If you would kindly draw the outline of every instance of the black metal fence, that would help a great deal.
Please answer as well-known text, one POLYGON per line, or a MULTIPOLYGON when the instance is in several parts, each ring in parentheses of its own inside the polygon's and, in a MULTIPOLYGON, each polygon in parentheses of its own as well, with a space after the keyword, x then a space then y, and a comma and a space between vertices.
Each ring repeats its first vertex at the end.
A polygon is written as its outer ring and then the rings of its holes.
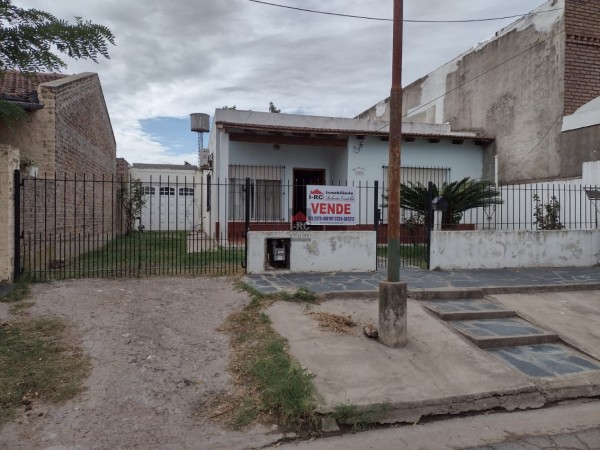
POLYGON ((584 186, 577 184, 537 183, 539 184, 506 185, 485 188, 480 193, 481 199, 492 198, 498 199, 496 203, 492 202, 482 207, 471 208, 461 212, 454 221, 449 219, 449 215, 445 215, 443 226, 449 229, 453 228, 479 230, 569 230, 594 229, 598 228, 600 188, 593 186, 584 186))
MULTIPOLYGON (((14 176, 20 193, 17 211, 18 237, 15 255, 16 275, 38 280, 91 277, 141 276, 163 274, 223 274, 243 271, 244 251, 243 228, 225 233, 219 231, 220 220, 218 208, 211 210, 206 196, 205 185, 195 178, 166 177, 144 182, 125 178, 121 179, 102 177, 44 178, 20 178, 18 171, 14 176)), ((232 221, 244 220, 233 215, 232 221)))
MULTIPOLYGON (((142 181, 102 177, 22 178, 17 170, 15 177, 18 191, 15 275, 39 280, 88 277, 139 276, 161 274, 215 274, 238 273, 244 270, 247 231, 322 230, 377 230, 377 266, 382 267, 387 265, 387 193, 385 182, 353 183, 356 194, 356 225, 314 226, 306 224, 306 187, 314 183, 345 186, 347 182, 304 179, 294 180, 244 177, 220 180, 210 177, 158 177, 142 181)), ((447 213, 440 227, 451 230, 509 230, 598 229, 600 189, 572 184, 529 184, 514 186, 500 186, 495 194, 496 202, 459 211, 450 221, 447 213)), ((403 266, 426 268, 429 253, 427 221, 433 217, 424 205, 421 211, 404 207, 401 214, 401 261, 403 266)))
MULTIPOLYGON (((22 178, 17 170, 15 177, 19 195, 17 208, 16 277, 25 276, 37 280, 95 277, 112 277, 181 274, 222 274, 243 272, 245 265, 247 231, 307 229, 306 218, 302 212, 306 207, 306 187, 317 180, 301 180, 297 184, 287 180, 239 179, 214 179, 210 175, 203 177, 157 177, 142 181, 128 178, 78 176, 70 177, 22 178)), ((356 183, 357 224, 353 226, 328 226, 327 230, 373 230, 377 224, 379 231, 380 247, 378 260, 384 265, 386 225, 379 220, 384 203, 383 192, 375 183, 356 183)), ((311 230, 317 232, 326 228, 314 225, 311 230)))

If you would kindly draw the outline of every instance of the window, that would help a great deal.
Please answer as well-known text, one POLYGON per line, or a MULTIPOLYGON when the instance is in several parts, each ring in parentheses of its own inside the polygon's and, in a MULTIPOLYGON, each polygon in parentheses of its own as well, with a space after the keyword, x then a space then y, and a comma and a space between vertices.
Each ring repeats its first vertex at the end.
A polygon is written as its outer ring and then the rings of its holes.
POLYGON ((193 196, 194 194, 194 188, 188 187, 182 187, 184 188, 179 188, 179 193, 178 191, 179 196, 193 196))
MULTIPOLYGON (((431 181, 437 186, 441 187, 442 184, 449 181, 450 175, 450 168, 438 167, 429 167, 407 166, 401 168, 401 182, 406 184, 411 183, 415 184, 419 183, 425 186, 431 181)), ((383 166, 383 179, 387 187, 388 181, 389 166, 383 166)))
POLYGON ((231 165, 229 169, 229 219, 240 221, 245 220, 245 208, 247 195, 249 195, 250 211, 250 219, 257 221, 277 221, 282 220, 282 209, 283 193, 281 180, 286 169, 282 166, 253 166, 231 165), (246 178, 250 178, 250 191, 246 193, 246 178))
POLYGON ((175 188, 171 187, 160 187, 160 195, 163 196, 171 196, 175 195, 175 188))
POLYGON ((143 190, 144 195, 155 195, 155 187, 147 186, 145 186, 144 185, 143 190))
MULTIPOLYGON (((426 187, 429 182, 433 182, 436 186, 440 187, 445 183, 449 182, 450 178, 450 168, 438 167, 403 166, 401 169, 401 183, 408 184, 420 184, 426 187)), ((383 165, 384 194, 387 194, 389 167, 383 165)), ((401 222, 404 223, 414 214, 413 212, 402 208, 400 213, 401 215, 401 222)), ((387 223, 387 218, 388 212, 387 207, 383 205, 381 213, 381 219, 383 223, 387 223)), ((384 205, 388 202, 387 201, 383 201, 384 205)))

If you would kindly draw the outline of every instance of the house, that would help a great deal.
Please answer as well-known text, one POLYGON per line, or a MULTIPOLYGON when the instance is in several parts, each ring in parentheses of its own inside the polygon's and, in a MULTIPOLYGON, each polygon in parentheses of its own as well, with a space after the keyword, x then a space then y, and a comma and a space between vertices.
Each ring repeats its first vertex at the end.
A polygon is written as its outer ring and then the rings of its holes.
POLYGON ((82 174, 111 177, 115 175, 116 159, 116 143, 98 74, 92 73, 84 73, 73 75, 38 73, 25 74, 15 71, 6 71, 0 81, 0 99, 10 102, 23 108, 27 114, 26 119, 18 122, 13 131, 5 125, 0 124, 0 143, 18 148, 22 159, 26 158, 37 163, 40 175, 63 177, 67 175, 82 174))
MULTIPOLYGON (((600 22, 599 1, 551 0, 497 33, 493 37, 405 87, 403 91, 403 113, 406 120, 418 123, 450 124, 452 130, 481 130, 495 139, 484 146, 483 177, 492 180, 495 172, 495 155, 498 162, 497 170, 501 182, 516 183, 581 177, 583 162, 600 160, 600 22)), ((389 98, 361 113, 358 118, 379 121, 389 121, 389 98)))
MULTIPOLYGON (((248 214, 254 230, 290 229, 294 222, 304 222, 306 210, 306 185, 330 185, 353 186, 358 190, 359 204, 359 226, 373 228, 376 209, 381 209, 387 182, 389 124, 383 121, 218 109, 215 113, 208 148, 212 162, 212 169, 203 173, 207 188, 204 193, 204 205, 218 209, 206 217, 203 226, 218 238, 224 235, 230 239, 241 235, 246 214, 246 200, 250 208, 248 214), (378 182, 378 199, 373 198, 375 182, 378 182), (250 191, 246 187, 246 178, 250 178, 250 191)), ((402 164, 404 182, 451 181, 467 177, 478 178, 482 176, 484 147, 494 140, 476 131, 454 132, 447 123, 437 125, 405 123, 403 133, 402 164)))
POLYGON ((201 176, 197 166, 189 164, 182 165, 162 164, 150 164, 134 163, 129 171, 130 180, 141 181, 145 202, 141 212, 141 223, 146 231, 176 231, 193 230, 199 228, 202 217, 201 194, 201 176))

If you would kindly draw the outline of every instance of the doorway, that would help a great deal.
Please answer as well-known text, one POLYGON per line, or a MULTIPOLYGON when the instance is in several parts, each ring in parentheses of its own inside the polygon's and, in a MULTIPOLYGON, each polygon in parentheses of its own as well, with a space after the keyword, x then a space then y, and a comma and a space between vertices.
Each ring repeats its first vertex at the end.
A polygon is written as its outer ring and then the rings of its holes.
POLYGON ((294 184, 293 189, 292 218, 292 222, 306 222, 307 218, 306 217, 306 185, 325 185, 325 169, 294 169, 293 171, 293 176, 294 184))

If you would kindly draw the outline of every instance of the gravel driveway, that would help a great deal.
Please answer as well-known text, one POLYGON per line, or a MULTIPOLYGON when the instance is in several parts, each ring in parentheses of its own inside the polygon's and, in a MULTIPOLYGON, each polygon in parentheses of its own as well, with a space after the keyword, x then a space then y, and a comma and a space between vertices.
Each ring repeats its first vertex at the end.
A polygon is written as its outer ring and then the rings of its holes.
POLYGON ((61 405, 34 404, 32 411, 20 411, 17 420, 0 428, 0 448, 21 449, 207 449, 218 448, 229 449, 259 447, 283 437, 278 430, 261 426, 242 432, 226 431, 197 414, 210 395, 232 389, 230 377, 226 369, 229 355, 228 337, 215 330, 230 313, 243 307, 248 301, 248 294, 234 290, 232 280, 227 278, 156 278, 144 279, 104 280, 83 280, 33 285, 30 300, 36 305, 28 310, 32 316, 56 316, 71 322, 73 339, 80 342, 84 350, 92 359, 93 368, 84 394, 61 405))

